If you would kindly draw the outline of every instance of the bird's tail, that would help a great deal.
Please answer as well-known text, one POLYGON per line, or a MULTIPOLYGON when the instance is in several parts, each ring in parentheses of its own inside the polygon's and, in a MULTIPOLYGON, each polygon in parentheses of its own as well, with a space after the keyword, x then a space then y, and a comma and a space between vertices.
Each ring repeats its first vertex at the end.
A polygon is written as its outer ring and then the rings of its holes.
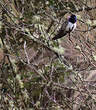
POLYGON ((52 38, 52 40, 56 40, 60 37, 58 35, 54 35, 56 36, 52 38))
POLYGON ((68 33, 60 33, 56 35, 54 35, 56 36, 52 38, 52 40, 56 40, 60 38, 61 38, 67 34, 68 33))

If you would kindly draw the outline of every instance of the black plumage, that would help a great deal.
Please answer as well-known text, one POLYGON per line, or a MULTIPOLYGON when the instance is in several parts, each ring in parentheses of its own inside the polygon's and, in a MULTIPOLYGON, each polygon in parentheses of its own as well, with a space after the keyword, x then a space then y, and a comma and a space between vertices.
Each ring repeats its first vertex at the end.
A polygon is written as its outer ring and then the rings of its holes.
POLYGON ((72 14, 68 20, 63 23, 60 29, 56 35, 54 35, 56 36, 52 38, 52 40, 56 40, 64 36, 69 33, 70 35, 70 32, 74 30, 76 27, 76 23, 77 19, 75 15, 72 14))
POLYGON ((65 28, 66 28, 67 24, 68 26, 68 21, 65 21, 62 25, 59 31, 55 36, 55 37, 52 38, 52 40, 55 40, 64 36, 68 33, 65 28))

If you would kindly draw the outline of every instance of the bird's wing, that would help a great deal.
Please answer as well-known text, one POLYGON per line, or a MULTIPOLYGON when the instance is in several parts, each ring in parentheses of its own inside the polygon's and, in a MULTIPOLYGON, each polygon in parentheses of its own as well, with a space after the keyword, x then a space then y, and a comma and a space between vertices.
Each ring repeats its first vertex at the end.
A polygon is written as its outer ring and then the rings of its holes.
POLYGON ((65 21, 62 25, 60 29, 61 30, 65 30, 66 32, 66 28, 68 24, 68 21, 65 21))
POLYGON ((68 25, 68 21, 65 21, 62 25, 60 29, 59 28, 59 32, 55 35, 56 36, 52 38, 52 40, 56 40, 66 35, 67 34, 66 27, 68 25))

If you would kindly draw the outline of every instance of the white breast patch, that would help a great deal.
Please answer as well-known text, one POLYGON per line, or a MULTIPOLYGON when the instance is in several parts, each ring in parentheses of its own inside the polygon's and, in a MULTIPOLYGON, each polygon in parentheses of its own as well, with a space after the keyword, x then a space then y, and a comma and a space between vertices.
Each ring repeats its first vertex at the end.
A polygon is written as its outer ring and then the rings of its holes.
POLYGON ((72 30, 73 31, 76 28, 76 23, 73 24, 73 23, 69 22, 66 28, 66 31, 72 30), (73 27, 74 27, 74 28, 73 27), (72 28, 73 28, 73 29, 72 28))

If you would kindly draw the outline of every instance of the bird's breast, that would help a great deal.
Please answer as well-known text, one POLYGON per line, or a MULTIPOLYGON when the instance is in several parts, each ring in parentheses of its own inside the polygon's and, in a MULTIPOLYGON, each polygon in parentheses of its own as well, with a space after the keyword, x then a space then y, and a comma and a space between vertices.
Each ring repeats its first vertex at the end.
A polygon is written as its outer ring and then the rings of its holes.
POLYGON ((71 31, 69 30, 73 31, 76 27, 76 23, 72 24, 74 23, 69 22, 66 28, 66 31, 71 31))

